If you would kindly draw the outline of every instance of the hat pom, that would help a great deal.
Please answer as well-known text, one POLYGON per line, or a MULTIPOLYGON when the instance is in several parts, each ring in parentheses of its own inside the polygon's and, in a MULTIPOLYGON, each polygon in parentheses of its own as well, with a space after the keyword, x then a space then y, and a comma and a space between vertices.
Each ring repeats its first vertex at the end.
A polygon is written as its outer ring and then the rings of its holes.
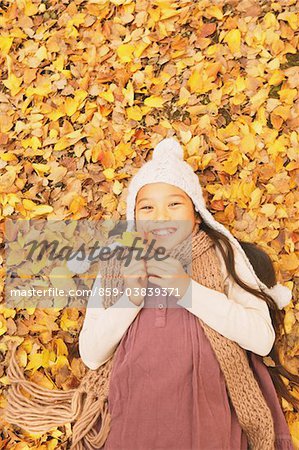
POLYGON ((288 287, 284 286, 279 283, 277 283, 277 284, 267 290, 269 294, 273 299, 277 305, 279 309, 283 309, 286 305, 288 305, 292 298, 292 292, 288 287))
POLYGON ((156 160, 167 160, 171 158, 175 158, 179 160, 184 160, 184 152, 182 147, 177 140, 176 140, 172 138, 165 138, 157 144, 153 152, 153 159, 156 160))

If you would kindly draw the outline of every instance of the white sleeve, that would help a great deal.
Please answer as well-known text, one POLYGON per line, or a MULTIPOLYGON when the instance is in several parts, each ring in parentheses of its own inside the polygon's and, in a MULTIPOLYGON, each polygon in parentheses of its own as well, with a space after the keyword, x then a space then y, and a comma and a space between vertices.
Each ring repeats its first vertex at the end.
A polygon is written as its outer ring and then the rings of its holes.
POLYGON ((85 365, 91 369, 95 370, 108 360, 116 348, 117 345, 137 315, 144 305, 144 301, 138 306, 131 302, 125 292, 114 305, 106 309, 102 305, 102 297, 98 294, 98 289, 102 284, 99 276, 93 285, 92 290, 93 291, 88 300, 83 326, 79 335, 79 350, 80 356, 85 365))
MULTIPOLYGON (((184 296, 176 302, 177 304, 184 307, 189 311, 204 321, 205 323, 225 337, 236 342, 243 348, 262 356, 268 355, 271 350, 275 340, 275 332, 267 304, 261 299, 246 291, 237 284, 228 273, 220 250, 216 246, 216 252, 221 262, 221 269, 225 282, 225 294, 202 285, 192 279, 184 296)), ((241 273, 246 273, 246 279, 251 287, 258 287, 253 275, 244 261, 243 257, 234 248, 234 252, 236 263, 236 272, 242 280, 241 273)))

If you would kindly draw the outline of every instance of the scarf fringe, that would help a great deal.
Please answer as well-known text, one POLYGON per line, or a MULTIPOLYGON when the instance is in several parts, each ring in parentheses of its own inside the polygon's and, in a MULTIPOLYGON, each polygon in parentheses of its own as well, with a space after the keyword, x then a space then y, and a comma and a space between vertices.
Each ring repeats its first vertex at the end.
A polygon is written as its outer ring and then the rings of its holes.
POLYGON ((89 392, 84 391, 84 386, 67 391, 55 390, 51 390, 41 387, 25 378, 16 360, 16 353, 17 345, 13 345, 10 363, 7 372, 8 377, 10 378, 11 386, 7 396, 7 405, 4 412, 4 419, 9 423, 14 424, 32 433, 46 432, 55 427, 62 426, 68 423, 75 422, 73 428, 71 450, 92 450, 102 447, 106 440, 109 432, 111 418, 108 409, 107 395, 98 396, 93 391, 89 392), (97 422, 101 417, 101 429, 97 432, 95 428, 97 422))

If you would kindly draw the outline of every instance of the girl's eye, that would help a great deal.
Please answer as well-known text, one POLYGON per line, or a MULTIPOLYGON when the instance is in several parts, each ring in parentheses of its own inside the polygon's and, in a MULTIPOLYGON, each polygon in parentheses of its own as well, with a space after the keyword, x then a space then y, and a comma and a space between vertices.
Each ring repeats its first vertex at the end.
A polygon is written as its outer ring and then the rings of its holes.
MULTIPOLYGON (((150 206, 145 206, 141 208, 142 210, 150 208, 153 208, 150 206)), ((169 205, 178 205, 182 204, 178 202, 174 202, 169 205)))

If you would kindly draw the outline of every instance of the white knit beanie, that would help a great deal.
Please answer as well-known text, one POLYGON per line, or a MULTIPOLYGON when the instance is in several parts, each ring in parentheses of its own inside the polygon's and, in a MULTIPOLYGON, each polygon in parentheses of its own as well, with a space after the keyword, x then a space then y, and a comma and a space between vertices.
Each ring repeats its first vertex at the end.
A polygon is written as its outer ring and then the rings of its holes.
MULTIPOLYGON (((152 159, 144 164, 132 178, 128 186, 127 202, 126 209, 127 231, 135 231, 135 204, 138 191, 145 185, 152 183, 161 182, 167 183, 176 186, 184 191, 189 196, 193 203, 196 211, 199 213, 203 221, 211 227, 226 236, 237 250, 247 265, 261 290, 265 292, 272 297, 280 309, 286 306, 292 298, 292 291, 279 283, 269 289, 257 276, 246 254, 236 238, 231 234, 225 226, 215 220, 211 213, 207 210, 199 180, 197 176, 190 165, 184 161, 184 151, 178 141, 173 138, 166 138, 158 143, 153 152, 152 159)), ((69 269, 77 274, 87 270, 88 264, 84 266, 81 261, 77 266, 75 261, 71 260, 68 264, 69 269)), ((251 280, 247 280, 249 285, 251 280)), ((120 244, 111 244, 114 246, 120 244)))

